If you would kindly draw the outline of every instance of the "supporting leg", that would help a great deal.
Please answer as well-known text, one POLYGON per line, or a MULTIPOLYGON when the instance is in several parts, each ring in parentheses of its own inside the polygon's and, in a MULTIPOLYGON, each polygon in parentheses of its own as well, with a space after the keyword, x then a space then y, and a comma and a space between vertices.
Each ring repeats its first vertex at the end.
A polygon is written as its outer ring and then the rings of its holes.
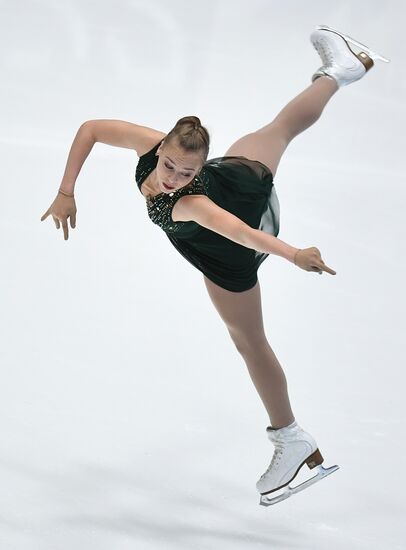
POLYGON ((280 364, 267 340, 264 330, 262 315, 260 288, 259 281, 253 288, 243 292, 232 292, 220 287, 204 276, 206 287, 214 306, 224 322, 235 345, 245 362, 250 376, 261 399, 267 411, 271 425, 276 428, 287 426, 295 420, 291 407, 288 394, 286 377, 280 364))
MULTIPOLYGON (((240 353, 248 369, 249 374, 264 405, 268 414, 271 426, 276 429, 290 425, 295 419, 291 406, 289 398, 286 376, 274 352, 265 337, 262 345, 240 347, 240 353)), ((234 341, 238 350, 239 347, 238 336, 233 336, 230 330, 230 334, 234 341)))

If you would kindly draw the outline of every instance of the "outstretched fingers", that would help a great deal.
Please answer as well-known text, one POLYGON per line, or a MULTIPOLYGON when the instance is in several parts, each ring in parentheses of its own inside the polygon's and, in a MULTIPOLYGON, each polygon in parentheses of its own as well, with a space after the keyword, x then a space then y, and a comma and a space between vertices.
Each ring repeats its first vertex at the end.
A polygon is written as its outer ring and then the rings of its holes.
POLYGON ((326 265, 323 260, 320 260, 318 264, 315 267, 315 271, 319 271, 319 273, 322 273, 324 271, 330 274, 335 275, 336 275, 336 271, 335 271, 326 265))

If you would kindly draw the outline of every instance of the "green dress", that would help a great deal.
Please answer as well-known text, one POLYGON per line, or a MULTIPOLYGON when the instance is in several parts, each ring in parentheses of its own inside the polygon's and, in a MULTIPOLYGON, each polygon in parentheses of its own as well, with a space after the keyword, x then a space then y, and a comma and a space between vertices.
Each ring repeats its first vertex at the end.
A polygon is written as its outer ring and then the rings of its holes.
MULTIPOLYGON (((170 193, 163 193, 146 199, 148 215, 153 222, 162 228, 171 242, 181 255, 213 282, 229 291, 240 292, 250 289, 257 283, 257 269, 269 254, 245 247, 193 221, 173 221, 171 215, 174 204, 184 194, 204 194, 218 205, 236 216, 252 227, 276 236, 279 232, 279 201, 273 183, 273 176, 268 167, 259 161, 248 159, 242 156, 225 156, 207 160, 199 173, 187 186, 170 193)), ((149 151, 140 157, 135 172, 135 180, 141 192, 141 184, 155 168, 158 162, 157 150, 163 139, 149 151)))

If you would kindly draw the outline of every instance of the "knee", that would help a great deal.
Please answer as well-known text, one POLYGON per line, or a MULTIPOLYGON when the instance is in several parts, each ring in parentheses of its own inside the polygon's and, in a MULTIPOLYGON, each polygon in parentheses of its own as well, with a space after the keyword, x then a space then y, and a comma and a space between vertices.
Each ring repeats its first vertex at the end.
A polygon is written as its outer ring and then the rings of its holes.
POLYGON ((269 345, 265 335, 263 332, 258 334, 243 334, 240 332, 229 329, 228 330, 231 338, 237 351, 243 356, 254 355, 252 354, 259 353, 269 345))

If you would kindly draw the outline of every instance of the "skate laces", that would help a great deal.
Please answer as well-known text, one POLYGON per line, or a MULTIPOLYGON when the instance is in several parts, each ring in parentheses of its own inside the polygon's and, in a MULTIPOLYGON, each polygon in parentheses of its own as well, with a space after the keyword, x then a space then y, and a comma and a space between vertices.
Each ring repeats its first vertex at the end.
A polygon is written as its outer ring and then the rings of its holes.
POLYGON ((265 473, 263 474, 262 475, 260 479, 262 479, 267 475, 274 465, 276 466, 276 465, 279 461, 283 453, 284 445, 282 442, 276 442, 274 443, 275 447, 275 451, 270 464, 265 473))
POLYGON ((321 57, 324 64, 333 64, 334 60, 334 57, 332 52, 329 47, 327 42, 323 39, 318 39, 320 40, 316 42, 315 47, 317 51, 321 57))

